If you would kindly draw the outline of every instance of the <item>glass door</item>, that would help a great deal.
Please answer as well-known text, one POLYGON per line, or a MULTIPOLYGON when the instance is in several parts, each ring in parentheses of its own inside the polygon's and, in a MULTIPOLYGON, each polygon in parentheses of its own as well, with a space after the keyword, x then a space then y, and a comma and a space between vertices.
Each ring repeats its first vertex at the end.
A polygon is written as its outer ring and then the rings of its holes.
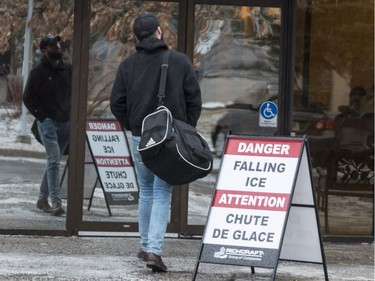
POLYGON ((187 52, 193 59, 193 63, 198 75, 202 92, 203 108, 197 129, 202 132, 209 143, 214 154, 214 168, 212 173, 204 179, 197 180, 189 185, 188 191, 182 195, 186 210, 181 216, 181 233, 187 235, 198 235, 202 233, 206 220, 220 165, 227 134, 243 134, 255 136, 269 136, 277 134, 282 130, 281 126, 275 127, 259 126, 259 108, 263 102, 272 101, 277 104, 281 90, 280 75, 283 55, 281 51, 282 47, 282 8, 279 3, 273 3, 269 1, 236 1, 236 5, 221 1, 196 1, 189 6, 188 14, 193 24, 188 25, 187 52))
MULTIPOLYGON (((82 20, 87 30, 82 33, 82 43, 85 47, 81 65, 88 68, 81 71, 86 74, 87 83, 81 78, 82 88, 81 93, 87 92, 87 97, 81 96, 83 110, 77 110, 85 122, 111 122, 115 120, 109 108, 109 99, 118 67, 122 60, 134 52, 137 41, 133 32, 133 20, 142 13, 153 13, 159 18, 165 41, 174 50, 180 49, 185 44, 180 40, 181 28, 181 19, 186 18, 181 13, 179 1, 163 1, 133 1, 113 2, 93 1, 83 12, 84 16, 82 20), (89 27, 86 22, 90 22, 89 27)), ((70 228, 77 230, 80 235, 92 235, 116 232, 138 232, 138 200, 116 200, 106 200, 115 193, 117 197, 126 195, 125 189, 121 190, 121 185, 104 185, 96 169, 91 150, 83 135, 86 129, 79 131, 79 156, 85 162, 82 169, 74 169, 73 165, 77 163, 76 159, 72 159, 70 169, 71 174, 79 170, 78 174, 72 174, 83 182, 83 186, 74 189, 74 199, 75 212, 72 216, 70 228)), ((172 202, 169 220, 168 231, 176 233, 178 229, 178 204, 175 193, 172 202)), ((108 142, 105 146, 109 148, 106 157, 116 157, 116 152, 113 143, 108 142)), ((131 132, 125 132, 127 141, 128 151, 131 151, 131 132)), ((107 177, 110 181, 115 182, 111 176, 107 177)), ((86 124, 79 125, 86 128, 86 124)))

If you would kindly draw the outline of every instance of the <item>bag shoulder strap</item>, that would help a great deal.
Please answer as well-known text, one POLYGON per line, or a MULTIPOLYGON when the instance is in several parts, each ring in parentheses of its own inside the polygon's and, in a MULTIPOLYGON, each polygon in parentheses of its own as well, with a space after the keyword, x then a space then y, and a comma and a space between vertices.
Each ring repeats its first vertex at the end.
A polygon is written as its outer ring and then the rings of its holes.
POLYGON ((158 95, 159 101, 158 106, 159 106, 163 105, 163 101, 165 97, 165 88, 167 75, 168 65, 169 55, 170 51, 168 49, 163 55, 163 61, 161 67, 161 73, 159 85, 159 90, 158 95))

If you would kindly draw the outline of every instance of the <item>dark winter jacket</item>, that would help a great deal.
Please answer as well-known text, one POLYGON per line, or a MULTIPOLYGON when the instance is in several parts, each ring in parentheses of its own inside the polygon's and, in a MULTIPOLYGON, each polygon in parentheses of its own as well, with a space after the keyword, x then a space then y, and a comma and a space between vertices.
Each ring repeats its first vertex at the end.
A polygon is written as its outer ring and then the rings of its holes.
MULTIPOLYGON (((161 66, 164 52, 168 50, 168 48, 164 41, 152 37, 142 40, 136 47, 137 52, 122 61, 119 67, 113 87, 110 103, 112 113, 127 130, 131 130, 132 134, 139 137, 141 133, 142 120, 146 115, 151 113, 157 108, 158 102, 158 92, 161 66)), ((186 55, 174 51, 170 51, 164 104, 171 112, 174 118, 184 121, 195 127, 201 112, 201 94, 199 85, 192 65, 189 59, 186 55)))
POLYGON ((66 63, 61 62, 57 68, 54 68, 45 57, 43 57, 41 63, 33 69, 30 72, 24 92, 23 99, 25 105, 31 114, 38 120, 42 121, 47 117, 55 121, 64 122, 69 120, 70 114, 71 88, 71 73, 72 75, 71 65, 66 63))

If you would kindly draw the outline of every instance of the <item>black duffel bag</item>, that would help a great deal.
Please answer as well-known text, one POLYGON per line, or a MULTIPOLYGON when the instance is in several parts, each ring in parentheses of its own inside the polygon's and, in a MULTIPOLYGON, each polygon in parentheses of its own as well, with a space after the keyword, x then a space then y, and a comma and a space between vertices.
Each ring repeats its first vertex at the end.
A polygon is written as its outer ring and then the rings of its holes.
POLYGON ((43 145, 43 143, 40 137, 37 125, 37 119, 34 119, 33 123, 32 124, 31 131, 35 138, 39 143, 43 145))
POLYGON ((197 179, 207 176, 212 170, 213 158, 209 146, 201 134, 199 134, 195 128, 182 121, 173 118, 171 112, 165 106, 159 106, 156 111, 146 116, 143 121, 142 126, 141 140, 137 149, 140 153, 144 164, 148 168, 160 178, 173 185, 187 184, 197 179))

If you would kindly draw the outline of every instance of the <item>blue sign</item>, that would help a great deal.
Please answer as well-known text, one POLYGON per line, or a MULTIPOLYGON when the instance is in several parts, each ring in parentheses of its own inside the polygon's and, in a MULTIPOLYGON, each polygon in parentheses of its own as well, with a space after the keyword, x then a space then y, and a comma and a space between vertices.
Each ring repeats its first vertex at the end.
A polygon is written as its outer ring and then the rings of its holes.
POLYGON ((260 107, 259 112, 259 125, 263 127, 276 127, 277 125, 277 121, 278 109, 277 105, 273 102, 268 101, 263 103, 260 107))

